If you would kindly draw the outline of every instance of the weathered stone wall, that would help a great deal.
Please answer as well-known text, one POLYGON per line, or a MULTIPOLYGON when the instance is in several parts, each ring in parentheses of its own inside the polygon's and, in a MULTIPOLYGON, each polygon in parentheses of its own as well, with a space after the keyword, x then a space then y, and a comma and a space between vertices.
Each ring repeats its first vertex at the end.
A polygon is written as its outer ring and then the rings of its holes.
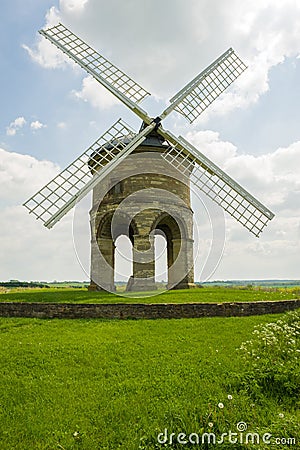
POLYGON ((0 316, 5 317, 51 318, 69 319, 84 318, 119 319, 167 319, 194 318, 220 316, 221 317, 244 316, 279 313, 300 308, 300 299, 294 300, 258 302, 216 303, 162 304, 68 304, 46 303, 21 303, 14 302, 0 303, 0 316))
POLYGON ((104 180, 96 185, 93 190, 93 206, 90 212, 91 238, 91 279, 90 290, 103 290, 114 291, 115 242, 118 236, 126 235, 131 239, 133 250, 133 273, 127 286, 127 290, 140 291, 155 290, 155 258, 153 240, 150 236, 156 230, 163 232, 167 240, 168 256, 168 289, 187 289, 194 286, 193 254, 193 214, 190 203, 190 190, 189 179, 162 158, 161 153, 167 148, 163 145, 155 146, 142 144, 135 152, 120 163, 117 169, 109 174, 104 180))

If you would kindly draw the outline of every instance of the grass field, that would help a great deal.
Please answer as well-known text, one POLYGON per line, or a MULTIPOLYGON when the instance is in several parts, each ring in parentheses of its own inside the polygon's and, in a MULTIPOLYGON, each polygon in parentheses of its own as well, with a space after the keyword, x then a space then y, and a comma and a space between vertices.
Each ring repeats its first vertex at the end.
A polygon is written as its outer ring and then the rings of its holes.
POLYGON ((0 301, 5 302, 49 302, 82 303, 131 303, 135 302, 152 303, 173 303, 196 302, 225 302, 248 301, 275 300, 291 299, 300 298, 300 287, 286 288, 260 288, 218 287, 211 287, 197 288, 189 290, 167 291, 158 295, 158 292, 148 293, 135 293, 135 297, 126 296, 126 292, 118 295, 102 292, 90 292, 85 289, 56 288, 34 289, 3 289, 0 292, 0 301))
MULTIPOLYGON (((0 448, 6 450, 18 449, 22 450, 87 449, 132 450, 177 448, 216 448, 212 445, 158 445, 157 434, 167 429, 169 433, 215 432, 219 437, 222 432, 235 431, 238 422, 247 422, 248 431, 260 433, 270 433, 282 439, 293 437, 299 441, 299 417, 297 411, 297 403, 286 398, 279 398, 262 395, 254 397, 239 387, 239 379, 243 376, 244 363, 237 349, 243 341, 249 339, 255 325, 274 321, 279 316, 262 316, 238 318, 214 318, 146 321, 52 320, 0 318, 0 350, 1 368, 0 399, 0 448)), ((238 444, 216 446, 220 448, 242 449, 289 448, 285 445, 256 445, 238 444)))
MULTIPOLYGON (((246 367, 238 347, 250 338, 255 325, 268 323, 282 316, 254 316, 239 318, 214 318, 148 321, 52 320, 0 318, 0 358, 1 362, 0 405, 0 449, 36 450, 73 449, 98 450, 140 450, 198 448, 243 449, 300 448, 299 421, 299 401, 284 395, 260 394, 253 385, 253 390, 245 388, 246 367), (189 445, 174 442, 164 445, 157 442, 157 435, 167 430, 169 443, 171 433, 215 433, 218 438, 225 432, 236 432, 238 422, 246 422, 249 432, 270 433, 281 440, 279 445, 240 443, 189 445), (291 437, 299 443, 290 442, 291 437)), ((299 298, 299 288, 279 288, 275 289, 206 287, 187 291, 170 291, 156 296, 131 298, 81 289, 56 288, 44 289, 1 289, 0 301, 103 303, 130 302, 209 302, 275 300, 299 298)))

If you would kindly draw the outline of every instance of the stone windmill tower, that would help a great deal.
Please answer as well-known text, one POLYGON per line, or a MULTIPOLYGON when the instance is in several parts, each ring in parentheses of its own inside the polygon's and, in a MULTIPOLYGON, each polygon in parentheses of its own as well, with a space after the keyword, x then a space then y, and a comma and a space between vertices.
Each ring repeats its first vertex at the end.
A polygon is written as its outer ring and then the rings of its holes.
POLYGON ((141 129, 137 133, 120 119, 81 155, 57 176, 24 204, 35 216, 43 221, 46 227, 51 228, 82 198, 93 189, 93 205, 90 213, 91 229, 91 289, 114 290, 114 259, 116 238, 124 233, 130 238, 133 250, 133 274, 126 289, 139 291, 155 289, 155 258, 153 241, 155 234, 164 234, 167 244, 168 288, 188 288, 193 286, 193 214, 190 203, 190 181, 194 184, 257 237, 274 214, 212 162, 182 137, 177 137, 162 127, 162 120, 174 110, 182 114, 192 123, 247 67, 230 48, 171 99, 170 104, 160 115, 153 119, 138 105, 148 94, 144 89, 64 26, 59 24, 47 30, 40 30, 42 34, 83 68, 143 120, 141 129))
MULTIPOLYGON (((194 287, 193 270, 193 214, 190 203, 190 188, 188 180, 166 161, 162 159, 162 155, 168 147, 161 136, 154 129, 141 144, 118 167, 117 172, 112 172, 106 177, 105 181, 95 186, 93 192, 93 206, 90 213, 91 217, 92 240, 91 253, 91 289, 97 289, 97 280, 101 273, 101 286, 108 291, 114 291, 115 241, 121 235, 127 235, 131 242, 133 250, 133 274, 128 281, 127 290, 148 291, 156 289, 155 278, 155 267, 154 234, 161 234, 165 237, 167 246, 168 288, 184 289, 194 287)), ((95 165, 92 161, 90 167, 95 165)))

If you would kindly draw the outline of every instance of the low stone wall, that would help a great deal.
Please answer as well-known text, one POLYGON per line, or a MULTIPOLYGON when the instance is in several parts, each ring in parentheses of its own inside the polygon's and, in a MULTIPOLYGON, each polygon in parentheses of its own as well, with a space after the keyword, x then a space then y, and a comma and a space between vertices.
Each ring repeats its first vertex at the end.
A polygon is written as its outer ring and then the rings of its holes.
POLYGON ((174 319, 187 318, 244 316, 279 313, 300 308, 300 299, 294 300, 270 301, 223 303, 195 303, 173 304, 123 304, 119 303, 113 304, 77 304, 67 303, 63 304, 53 303, 0 302, 0 316, 5 317, 49 318, 73 319, 84 318, 119 319, 174 319))

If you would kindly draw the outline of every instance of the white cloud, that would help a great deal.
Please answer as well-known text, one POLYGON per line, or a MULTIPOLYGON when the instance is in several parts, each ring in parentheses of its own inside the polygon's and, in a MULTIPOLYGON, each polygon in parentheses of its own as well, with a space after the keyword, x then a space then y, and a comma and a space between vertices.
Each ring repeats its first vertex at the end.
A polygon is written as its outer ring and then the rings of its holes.
MULTIPOLYGON (((278 0, 257 2, 250 0, 242 2, 231 0, 221 4, 216 0, 205 0, 190 2, 188 9, 184 0, 154 0, 141 8, 139 0, 132 0, 129 4, 120 0, 109 2, 94 0, 60 0, 60 11, 52 6, 46 17, 47 26, 62 21, 88 43, 113 61, 160 98, 168 98, 209 64, 227 48, 233 46, 242 59, 249 65, 248 70, 237 80, 229 91, 215 102, 201 117, 200 121, 204 122, 213 114, 225 114, 235 108, 244 108, 257 101, 269 88, 268 76, 271 68, 284 61, 285 57, 298 56, 300 52, 299 36, 300 30, 300 4, 292 0, 283 2, 278 0), (166 24, 171 24, 171 33, 166 24)), ((32 58, 45 67, 62 67, 65 63, 65 57, 45 40, 39 38, 36 49, 26 48, 32 58)), ((95 83, 87 77, 79 94, 94 106, 99 106, 93 96, 88 94, 88 90, 96 91, 95 83)), ((109 106, 113 103, 104 98, 103 104, 109 106)))
MULTIPOLYGON (((18 117, 12 122, 10 124, 6 129, 6 134, 9 136, 14 136, 20 129, 24 127, 27 123, 26 119, 24 117, 20 116, 21 117, 18 117)), ((30 122, 30 128, 32 131, 36 131, 43 128, 46 128, 47 126, 38 120, 30 122)))
POLYGON ((57 127, 60 129, 65 129, 67 127, 67 123, 65 122, 59 122, 58 124, 57 122, 57 127))
MULTIPOLYGON (((285 148, 278 148, 275 152, 256 156, 244 154, 238 154, 236 147, 229 142, 221 141, 218 133, 211 131, 203 132, 190 132, 187 137, 197 148, 212 160, 275 213, 275 218, 269 223, 258 242, 252 235, 233 219, 226 215, 227 239, 224 256, 215 277, 228 278, 275 278, 298 278, 300 247, 300 183, 298 171, 300 164, 300 141, 296 142, 285 148)), ((201 223, 201 217, 196 219, 201 223)))
POLYGON ((55 229, 49 231, 22 206, 23 202, 57 174, 59 170, 58 166, 49 161, 40 161, 30 156, 10 152, 0 149, 0 202, 1 206, 0 235, 0 244, 1 250, 0 257, 1 279, 5 280, 13 278, 32 280, 74 279, 86 279, 86 275, 82 271, 77 262, 72 243, 72 215, 68 215, 62 222, 56 225, 55 229))
POLYGON ((259 100, 260 96, 266 93, 269 89, 268 74, 273 65, 268 63, 264 58, 264 55, 260 54, 258 56, 254 57, 243 74, 238 78, 235 81, 231 87, 217 98, 201 115, 195 122, 195 124, 205 124, 210 118, 218 115, 223 116, 235 109, 242 108, 246 108, 250 105, 255 103, 259 100))
POLYGON ((0 181, 0 202, 6 204, 15 204, 22 203, 37 190, 39 189, 58 173, 60 167, 49 161, 40 161, 33 157, 28 155, 24 155, 0 149, 0 170, 1 174, 0 181))
POLYGON ((19 205, 15 205, 1 210, 0 237, 1 252, 0 256, 1 278, 3 280, 15 279, 26 280, 41 280, 50 281, 56 279, 60 280, 69 279, 88 279, 77 262, 73 247, 71 221, 72 223, 72 215, 68 216, 51 231, 45 228, 40 221, 36 220, 27 212, 25 208, 19 205))
MULTIPOLYGON (((219 133, 211 131, 192 131, 187 134, 187 139, 194 144, 197 148, 236 180, 243 186, 250 190, 254 195, 259 197, 269 205, 277 208, 284 209, 291 193, 300 192, 300 184, 299 175, 297 169, 300 165, 300 141, 292 144, 286 148, 279 148, 274 152, 257 156, 245 154, 238 154, 237 149, 232 143, 220 140, 219 133)), ((299 204, 299 214, 300 212, 300 202, 299 204)))
POLYGON ((6 133, 8 136, 12 136, 16 135, 17 131, 21 129, 26 123, 26 121, 24 117, 17 117, 14 121, 10 123, 10 124, 6 129, 6 133))
POLYGON ((33 131, 34 131, 38 130, 42 128, 46 128, 47 127, 46 125, 41 123, 41 122, 37 120, 32 122, 31 122, 30 126, 33 131))
POLYGON ((186 139, 196 146, 200 151, 210 158, 219 165, 223 166, 228 159, 233 158, 237 155, 237 148, 230 142, 225 142, 220 140, 219 133, 211 130, 207 130, 203 131, 197 131, 199 132, 192 131, 187 133, 186 139))
POLYGON ((12 125, 16 127, 21 127, 25 125, 26 123, 26 121, 24 117, 19 117, 17 118, 16 118, 14 122, 10 125, 12 125))
MULTIPOLYGON (((237 222, 227 216, 226 224, 227 234, 227 241, 223 258, 213 278, 296 278, 299 265, 300 243, 300 183, 297 176, 300 163, 300 142, 293 143, 289 147, 277 149, 273 154, 266 154, 255 157, 248 155, 239 155, 234 146, 229 142, 222 142, 216 132, 198 133, 190 137, 198 148, 219 164, 244 186, 247 178, 249 190, 275 212, 275 217, 270 223, 259 240, 255 238, 237 222)), ((31 156, 14 153, 0 149, 0 201, 2 205, 0 225, 0 235, 2 278, 48 279, 82 279, 87 278, 78 265, 72 245, 71 232, 72 215, 69 214, 50 231, 45 229, 40 221, 35 221, 21 204, 58 173, 60 167, 48 161, 39 161, 31 156)), ((76 222, 85 225, 85 243, 88 238, 88 206, 82 211, 78 210, 76 222)), ((203 219, 195 208, 195 219, 201 226, 203 219)), ((87 267, 89 258, 87 244, 84 253, 87 267)), ((199 230, 199 238, 204 239, 203 230, 199 230)))
POLYGON ((67 13, 72 14, 74 13, 75 14, 81 13, 87 5, 89 0, 60 0, 60 8, 67 13))
POLYGON ((7 135, 10 136, 14 136, 16 134, 16 130, 15 128, 7 127, 6 132, 7 135))
POLYGON ((75 97, 91 104, 92 106, 102 110, 108 109, 114 105, 119 104, 119 100, 118 100, 108 91, 98 83, 95 79, 90 76, 88 76, 83 79, 82 84, 82 89, 79 91, 74 91, 72 92, 75 97))
MULTIPOLYGON (((150 6, 145 5, 141 9, 139 0, 133 0, 129 4, 121 1, 107 2, 96 0, 60 0, 60 11, 51 8, 47 17, 47 22, 59 17, 79 35, 90 44, 108 57, 112 56, 117 65, 125 69, 158 96, 165 98, 171 95, 227 48, 233 46, 250 67, 234 85, 230 92, 215 102, 215 106, 205 112, 201 120, 205 120, 213 113, 223 114, 235 108, 241 108, 257 101, 268 89, 268 75, 271 68, 280 63, 288 56, 299 56, 300 48, 299 41, 300 23, 298 19, 300 12, 300 4, 292 0, 283 3, 279 0, 258 2, 229 0, 221 5, 218 0, 202 0, 198 2, 192 2, 186 8, 186 2, 179 0, 152 1, 150 6), (168 34, 165 24, 172 24, 172 32, 168 34)), ((38 48, 32 56, 43 65, 50 67, 60 66, 63 61, 49 57, 49 50, 39 41, 38 48)), ((90 96, 87 100, 96 105, 90 96)))
MULTIPOLYGON (((73 65, 72 61, 46 39, 42 36, 38 35, 37 41, 34 47, 32 48, 24 44, 22 46, 27 52, 33 61, 46 68, 51 69, 59 67, 65 67, 67 63, 73 65)), ((45 28, 51 27, 57 24, 60 20, 60 11, 55 7, 51 7, 46 16, 45 28)))

